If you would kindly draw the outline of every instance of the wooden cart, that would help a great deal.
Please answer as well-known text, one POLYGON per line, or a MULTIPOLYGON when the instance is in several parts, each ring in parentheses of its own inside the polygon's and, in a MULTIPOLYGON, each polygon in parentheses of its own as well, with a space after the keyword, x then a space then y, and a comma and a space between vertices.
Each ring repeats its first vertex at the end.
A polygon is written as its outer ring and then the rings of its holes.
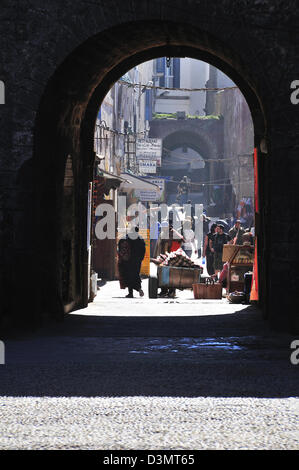
POLYGON ((190 267, 158 266, 154 263, 150 263, 150 275, 149 279, 148 290, 149 298, 157 298, 158 289, 163 287, 183 289, 187 288, 192 289, 192 285, 200 282, 202 269, 199 265, 198 268, 190 267))
POLYGON ((254 259, 254 247, 249 245, 235 245, 234 248, 235 248, 234 252, 230 258, 228 262, 228 269, 227 286, 228 292, 233 292, 237 291, 244 292, 244 274, 249 271, 252 271, 253 267, 254 259))

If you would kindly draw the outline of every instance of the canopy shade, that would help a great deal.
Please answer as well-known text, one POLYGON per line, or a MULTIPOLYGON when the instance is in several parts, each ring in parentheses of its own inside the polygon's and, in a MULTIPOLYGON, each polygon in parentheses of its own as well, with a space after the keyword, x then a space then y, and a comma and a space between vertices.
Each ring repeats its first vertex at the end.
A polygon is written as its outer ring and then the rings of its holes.
POLYGON ((104 193, 108 195, 111 189, 115 189, 114 190, 118 189, 121 183, 129 183, 127 180, 117 175, 108 172, 98 167, 97 171, 97 175, 103 177, 104 179, 104 193))
POLYGON ((144 179, 128 173, 121 173, 121 178, 126 181, 123 181, 120 186, 120 190, 125 192, 128 191, 132 190, 151 191, 156 191, 159 195, 160 191, 160 187, 155 184, 148 181, 145 181, 144 179))

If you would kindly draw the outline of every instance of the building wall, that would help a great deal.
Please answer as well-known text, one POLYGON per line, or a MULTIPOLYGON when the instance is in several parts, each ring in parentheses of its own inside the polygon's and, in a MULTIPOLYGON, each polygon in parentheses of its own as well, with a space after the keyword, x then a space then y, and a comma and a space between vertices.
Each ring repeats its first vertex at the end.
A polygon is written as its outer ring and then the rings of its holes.
POLYGON ((224 166, 233 188, 235 196, 236 202, 235 210, 243 200, 250 199, 253 207, 254 191, 254 173, 253 162, 254 140, 253 122, 249 108, 244 97, 239 89, 231 89, 218 92, 215 96, 215 106, 217 114, 222 115, 224 122, 224 146, 223 151, 225 159, 232 159, 232 161, 228 161, 224 166))
POLYGON ((152 91, 150 87, 153 83, 153 61, 146 61, 129 70, 121 79, 117 81, 105 97, 100 106, 97 122, 97 126, 95 134, 95 151, 105 157, 100 166, 103 170, 115 173, 120 174, 121 166, 120 162, 123 158, 125 151, 125 140, 124 135, 126 131, 131 133, 137 138, 143 138, 148 134, 149 128, 149 120, 151 117, 152 99, 152 91), (98 130, 101 124, 103 127, 103 131, 98 130), (149 88, 144 87, 149 84, 149 88), (128 86, 128 81, 131 86, 128 86))
POLYGON ((178 111, 182 111, 190 115, 205 115, 205 92, 199 92, 189 91, 194 88, 204 88, 207 80, 209 67, 207 63, 187 57, 188 58, 180 58, 180 88, 186 88, 188 91, 180 90, 167 91, 165 95, 162 89, 157 92, 155 103, 155 112, 160 113, 175 113, 178 111))
POLYGON ((93 238, 92 249, 92 269, 97 272, 99 277, 110 280, 115 279, 117 272, 115 261, 117 257, 116 245, 117 227, 115 233, 115 240, 98 240, 95 233, 95 227, 98 219, 95 215, 97 206, 108 201, 116 211, 117 205, 118 190, 111 189, 109 193, 105 192, 105 176, 99 176, 98 171, 103 170, 119 177, 123 168, 127 144, 125 135, 126 130, 131 132, 133 138, 141 138, 146 136, 149 128, 149 116, 147 111, 148 101, 146 95, 148 91, 143 85, 147 85, 151 83, 153 76, 153 61, 147 61, 131 69, 118 81, 111 88, 101 103, 96 124, 94 146, 97 157, 101 159, 96 165, 93 183, 93 221, 92 234, 93 238), (127 86, 128 81, 133 86, 127 86))
MULTIPOLYGON (((190 59, 190 89, 201 88, 205 88, 208 77, 208 64, 202 61, 190 59)), ((190 99, 189 114, 194 115, 205 116, 205 98, 206 100, 205 92, 199 91, 201 92, 190 92, 190 99)))
MULTIPOLYGON (((149 121, 151 118, 151 114, 147 115, 146 109, 148 104, 153 104, 146 101, 151 102, 153 98, 153 92, 152 88, 144 89, 144 87, 139 87, 137 90, 138 99, 137 116, 137 127, 136 132, 141 134, 146 135, 149 129, 149 121)), ((138 65, 136 68, 138 73, 137 78, 137 83, 144 85, 153 85, 154 61, 150 60, 138 65)), ((148 109, 149 113, 152 110, 148 109)))

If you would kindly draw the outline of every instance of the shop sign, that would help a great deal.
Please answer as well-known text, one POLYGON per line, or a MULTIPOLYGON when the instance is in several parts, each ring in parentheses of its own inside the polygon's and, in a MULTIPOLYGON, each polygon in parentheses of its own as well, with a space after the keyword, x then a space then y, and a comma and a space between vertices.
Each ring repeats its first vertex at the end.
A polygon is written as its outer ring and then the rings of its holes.
POLYGON ((143 173, 149 173, 154 174, 156 173, 157 165, 155 160, 139 160, 139 171, 143 173))
POLYGON ((146 180, 158 186, 160 190, 160 195, 159 200, 162 201, 164 200, 165 194, 165 179, 161 178, 151 178, 153 177, 149 178, 146 180))
POLYGON ((148 181, 156 185, 160 188, 161 193, 164 192, 165 188, 165 179, 159 178, 150 178, 146 181, 148 181))
POLYGON ((159 194, 157 194, 157 191, 153 190, 154 191, 146 190, 135 190, 135 196, 141 200, 139 201, 157 201, 159 198, 159 194))
POLYGON ((162 139, 154 138, 146 138, 142 139, 136 139, 136 154, 137 160, 141 159, 142 160, 155 160, 157 165, 157 166, 161 166, 162 148, 162 139))

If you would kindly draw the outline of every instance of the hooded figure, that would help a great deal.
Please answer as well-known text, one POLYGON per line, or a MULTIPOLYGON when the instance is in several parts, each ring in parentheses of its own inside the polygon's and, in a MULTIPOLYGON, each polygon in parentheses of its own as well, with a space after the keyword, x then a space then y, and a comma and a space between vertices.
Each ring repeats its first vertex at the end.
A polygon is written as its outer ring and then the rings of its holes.
POLYGON ((144 294, 141 288, 141 283, 140 272, 141 264, 145 254, 145 243, 142 237, 138 234, 139 230, 138 227, 133 227, 130 233, 120 240, 118 244, 118 265, 120 288, 123 289, 128 288, 129 294, 125 297, 132 298, 133 296, 133 289, 139 292, 140 296, 143 296, 144 294))

